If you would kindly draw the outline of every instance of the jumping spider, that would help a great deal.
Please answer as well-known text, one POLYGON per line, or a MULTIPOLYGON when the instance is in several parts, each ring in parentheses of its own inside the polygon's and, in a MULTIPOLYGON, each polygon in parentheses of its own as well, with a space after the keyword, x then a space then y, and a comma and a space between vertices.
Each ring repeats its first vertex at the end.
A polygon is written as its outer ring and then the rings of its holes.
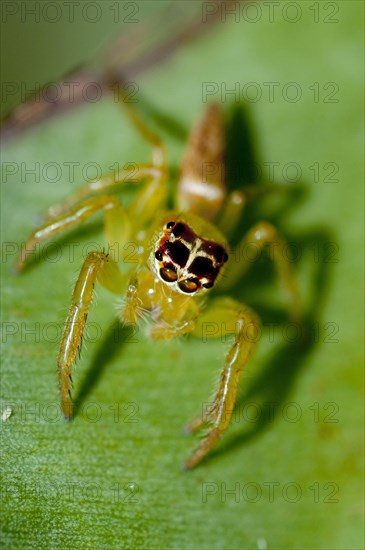
MULTIPOLYGON (((169 174, 164 146, 158 136, 149 129, 131 106, 124 102, 123 91, 119 89, 121 103, 126 107, 130 118, 142 136, 152 147, 152 163, 140 164, 132 182, 128 171, 123 169, 86 184, 71 197, 49 209, 44 224, 33 232, 23 249, 16 265, 18 272, 25 267, 27 255, 38 243, 79 225, 99 210, 104 211, 106 239, 109 245, 119 244, 118 251, 128 242, 138 243, 139 265, 127 264, 121 271, 116 263, 121 259, 100 251, 90 252, 84 261, 74 289, 71 306, 64 328, 58 356, 58 379, 63 413, 67 420, 72 417, 71 382, 71 369, 77 357, 96 281, 117 295, 124 297, 120 318, 124 324, 137 324, 147 311, 150 319, 149 334, 153 339, 168 340, 187 333, 200 337, 204 323, 218 323, 221 335, 235 332, 235 340, 225 359, 214 402, 206 417, 199 416, 186 427, 189 433, 208 425, 207 433, 185 464, 185 468, 192 468, 200 462, 218 441, 227 429, 235 402, 240 375, 248 361, 254 346, 254 339, 247 338, 247 328, 258 323, 256 314, 246 306, 228 297, 216 297, 210 300, 209 291, 216 284, 227 291, 239 280, 250 265, 248 259, 242 258, 238 261, 229 261, 228 239, 235 231, 247 200, 259 197, 262 193, 253 187, 229 193, 224 182, 224 129, 221 110, 216 104, 211 104, 191 132, 183 160, 175 198, 175 209, 167 212, 169 174), (113 192, 118 188, 129 183, 141 184, 127 211, 113 192)), ((254 226, 240 242, 238 248, 254 242, 260 250, 266 245, 277 247, 273 257, 281 282, 288 292, 291 316, 298 318, 298 295, 287 257, 282 253, 285 242, 270 223, 262 222, 254 226)))

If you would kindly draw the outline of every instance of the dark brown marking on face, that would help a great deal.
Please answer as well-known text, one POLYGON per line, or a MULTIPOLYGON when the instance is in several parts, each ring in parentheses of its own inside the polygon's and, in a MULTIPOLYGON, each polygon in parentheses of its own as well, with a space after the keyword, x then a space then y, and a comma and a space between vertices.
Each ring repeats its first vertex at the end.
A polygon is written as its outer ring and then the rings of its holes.
POLYGON ((212 241, 207 241, 207 240, 202 242, 200 249, 201 250, 210 256, 214 258, 216 264, 220 265, 224 263, 228 260, 228 255, 226 251, 223 246, 219 244, 212 241))
POLYGON ((205 257, 197 256, 193 261, 189 268, 190 273, 196 276, 200 279, 202 278, 206 278, 214 281, 218 274, 219 269, 214 267, 211 259, 205 257))
POLYGON ((171 260, 174 264, 178 264, 181 268, 185 267, 190 255, 190 250, 180 241, 177 240, 173 242, 166 241, 165 245, 166 251, 169 256, 171 260))
MULTIPOLYGON (((173 237, 182 239, 189 243, 194 243, 197 236, 194 232, 188 225, 182 222, 177 222, 171 227, 167 228, 170 233, 173 237)), ((169 226, 171 222, 167 224, 169 226)))

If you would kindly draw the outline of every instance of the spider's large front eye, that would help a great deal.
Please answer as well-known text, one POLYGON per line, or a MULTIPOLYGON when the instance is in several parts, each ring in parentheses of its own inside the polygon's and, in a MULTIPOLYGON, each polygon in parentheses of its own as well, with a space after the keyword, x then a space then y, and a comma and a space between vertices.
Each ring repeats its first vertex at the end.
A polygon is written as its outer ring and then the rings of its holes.
POLYGON ((177 279, 177 275, 176 268, 173 266, 168 266, 170 267, 165 267, 160 269, 159 274, 160 272, 160 277, 166 282, 171 283, 175 282, 177 279))
POLYGON ((185 293, 191 293, 195 292, 198 288, 199 284, 197 280, 198 279, 186 279, 184 280, 179 282, 178 285, 180 289, 181 290, 185 293))
POLYGON ((171 229, 175 224, 175 222, 173 221, 171 221, 167 223, 166 227, 167 229, 171 229))

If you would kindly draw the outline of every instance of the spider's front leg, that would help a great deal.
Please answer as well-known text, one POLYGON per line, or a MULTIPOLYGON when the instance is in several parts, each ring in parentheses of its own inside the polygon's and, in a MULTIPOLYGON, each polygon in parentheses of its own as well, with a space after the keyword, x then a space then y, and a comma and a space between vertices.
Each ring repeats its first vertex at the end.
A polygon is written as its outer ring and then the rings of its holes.
POLYGON ((74 290, 70 310, 65 324, 57 360, 58 368, 58 377, 63 414, 67 420, 72 417, 71 384, 71 371, 81 347, 83 333, 90 306, 93 296, 95 283, 98 281, 109 290, 117 294, 121 294, 125 286, 125 278, 119 270, 117 265, 108 254, 101 252, 91 252, 87 255, 80 272, 74 290))
MULTIPOLYGON (((164 204, 166 193, 166 171, 156 171, 156 174, 147 181, 134 198, 127 214, 119 200, 114 195, 97 195, 81 202, 63 203, 59 216, 48 218, 45 223, 36 229, 30 236, 23 247, 14 268, 16 272, 21 272, 25 267, 28 255, 34 251, 38 244, 45 240, 50 239, 68 230, 78 226, 99 211, 105 211, 105 228, 108 241, 111 246, 117 243, 127 243, 132 232, 133 224, 139 223, 141 228, 154 217, 164 204), (67 211, 66 205, 73 205, 67 211)), ((105 190, 103 185, 98 191, 105 190)))
POLYGON ((157 166, 150 164, 142 164, 128 163, 130 168, 124 167, 116 171, 102 175, 100 178, 89 182, 80 187, 76 192, 68 197, 62 202, 52 205, 47 211, 43 219, 46 221, 56 218, 67 212, 81 202, 93 197, 108 194, 112 194, 122 186, 135 185, 139 185, 145 181, 151 181, 158 182, 165 177, 166 167, 157 166))
POLYGON ((130 233, 130 223, 129 218, 124 209, 117 198, 113 196, 104 195, 89 199, 75 206, 68 211, 53 219, 48 221, 34 231, 30 236, 22 248, 20 255, 14 267, 16 272, 20 272, 25 268, 28 255, 34 251, 39 243, 59 235, 68 230, 78 226, 99 211, 104 211, 105 217, 105 228, 107 239, 110 245, 124 241, 127 241, 130 233))
MULTIPOLYGON (((133 214, 140 218, 142 211, 148 219, 150 213, 155 216, 156 210, 156 196, 164 197, 166 193, 165 184, 167 179, 168 171, 165 149, 161 140, 148 126, 139 115, 130 102, 123 88, 119 84, 113 83, 114 97, 116 92, 120 105, 123 106, 133 125, 144 140, 152 146, 152 163, 126 163, 124 167, 85 184, 72 195, 62 202, 51 206, 46 213, 45 219, 51 219, 59 216, 73 208, 79 203, 92 196, 97 196, 114 193, 118 187, 133 184, 140 185, 143 181, 147 182, 145 188, 138 193, 131 206, 130 210, 133 219, 133 214)), ((140 227, 144 220, 139 219, 140 227)))
POLYGON ((241 373, 249 360, 257 339, 258 317, 247 307, 229 298, 222 298, 216 300, 213 304, 198 320, 194 333, 196 337, 211 338, 224 337, 233 333, 235 337, 234 342, 225 359, 225 363, 221 374, 214 402, 206 415, 201 415, 187 426, 187 432, 193 432, 208 423, 210 429, 198 447, 185 463, 184 468, 189 469, 197 465, 217 443, 228 427, 235 403, 241 373))

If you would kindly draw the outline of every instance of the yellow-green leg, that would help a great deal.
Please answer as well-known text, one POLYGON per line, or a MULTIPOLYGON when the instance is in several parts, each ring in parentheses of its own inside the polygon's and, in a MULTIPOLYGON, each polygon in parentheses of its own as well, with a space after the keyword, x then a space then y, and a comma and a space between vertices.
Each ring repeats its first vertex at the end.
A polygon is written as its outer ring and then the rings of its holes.
POLYGON ((102 252, 91 252, 87 255, 80 272, 73 293, 71 307, 64 328, 57 361, 58 367, 58 377, 62 410, 66 419, 72 418, 71 381, 71 371, 81 347, 83 333, 90 306, 93 296, 95 283, 97 281, 114 293, 121 294, 125 287, 126 282, 124 277, 119 270, 116 264, 109 255, 102 252))
MULTIPOLYGON (((143 203, 146 202, 147 212, 149 207, 155 208, 151 211, 155 214, 156 210, 153 201, 149 200, 151 194, 157 195, 162 198, 165 198, 166 192, 165 188, 166 184, 168 170, 165 149, 161 140, 143 121, 128 99, 122 87, 117 83, 112 86, 116 87, 119 103, 123 107, 131 122, 138 132, 143 140, 148 142, 152 147, 152 163, 126 163, 124 167, 103 176, 82 186, 79 190, 64 201, 49 208, 46 215, 46 219, 59 216, 71 208, 74 208, 77 203, 91 196, 113 193, 115 189, 122 185, 133 184, 139 184, 144 181, 150 181, 149 189, 146 201, 144 193, 140 193, 134 201, 134 205, 138 204, 139 212, 143 207, 143 203)), ((136 206, 132 207, 137 210, 136 206)))
POLYGON ((249 201, 250 202, 261 199, 266 196, 273 193, 287 193, 296 189, 295 185, 277 184, 267 183, 269 184, 245 186, 243 190, 236 190, 229 193, 217 220, 217 225, 222 231, 227 238, 230 238, 234 233, 242 216, 243 211, 249 201))
POLYGON ((194 333, 198 337, 205 339, 218 337, 222 338, 227 335, 234 334, 234 342, 226 357, 213 404, 209 411, 207 416, 201 415, 187 426, 187 431, 191 432, 196 430, 208 423, 210 429, 200 444, 185 463, 184 468, 189 469, 197 465, 217 443, 228 427, 235 403, 241 373, 249 360, 258 336, 259 321, 254 312, 247 307, 229 298, 218 299, 198 320, 194 333))
POLYGON ((152 165, 155 171, 154 177, 151 177, 149 182, 139 190, 131 205, 129 210, 131 219, 138 223, 137 231, 143 229, 143 225, 155 219, 161 209, 165 206, 167 191, 168 170, 166 153, 165 148, 160 137, 151 130, 129 100, 122 86, 115 82, 111 84, 117 93, 119 104, 123 107, 131 122, 142 138, 152 146, 152 165))
POLYGON ((157 167, 166 167, 167 163, 165 149, 161 140, 145 123, 133 106, 123 88, 118 82, 112 82, 111 85, 117 93, 119 103, 123 108, 127 114, 132 124, 138 131, 143 139, 152 145, 152 151, 153 165, 157 167))
POLYGON ((116 197, 104 195, 106 196, 95 197, 79 204, 66 213, 45 223, 34 231, 27 241, 21 252, 20 256, 15 265, 15 270, 19 272, 24 269, 28 255, 34 250, 38 243, 52 238, 70 229, 76 227, 89 218, 98 211, 103 210, 105 214, 105 229, 108 242, 112 247, 116 243, 127 242, 130 237, 130 226, 129 217, 116 197))
POLYGON ((247 202, 247 197, 243 191, 234 191, 228 194, 226 201, 219 216, 219 218, 217 222, 217 226, 221 229, 227 239, 228 239, 233 235, 236 228, 241 218, 244 209, 247 202))
POLYGON ((58 217, 69 210, 74 208, 79 202, 87 199, 91 196, 97 196, 105 194, 111 194, 122 186, 131 184, 140 185, 142 182, 151 180, 158 181, 166 179, 164 168, 155 166, 152 164, 140 164, 130 163, 129 168, 124 167, 116 171, 103 175, 98 179, 85 184, 78 190, 63 201, 57 204, 52 205, 48 210, 45 216, 45 221, 58 217))
POLYGON ((294 321, 301 322, 298 288, 292 272, 292 267, 287 255, 287 243, 274 226, 266 222, 260 222, 252 228, 249 231, 241 241, 231 255, 230 261, 227 263, 225 275, 221 282, 221 288, 225 290, 231 287, 239 281, 251 265, 252 261, 249 256, 248 250, 250 246, 254 245, 257 253, 261 253, 266 244, 270 247, 270 255, 276 266, 279 279, 281 284, 288 294, 290 315, 294 321))

